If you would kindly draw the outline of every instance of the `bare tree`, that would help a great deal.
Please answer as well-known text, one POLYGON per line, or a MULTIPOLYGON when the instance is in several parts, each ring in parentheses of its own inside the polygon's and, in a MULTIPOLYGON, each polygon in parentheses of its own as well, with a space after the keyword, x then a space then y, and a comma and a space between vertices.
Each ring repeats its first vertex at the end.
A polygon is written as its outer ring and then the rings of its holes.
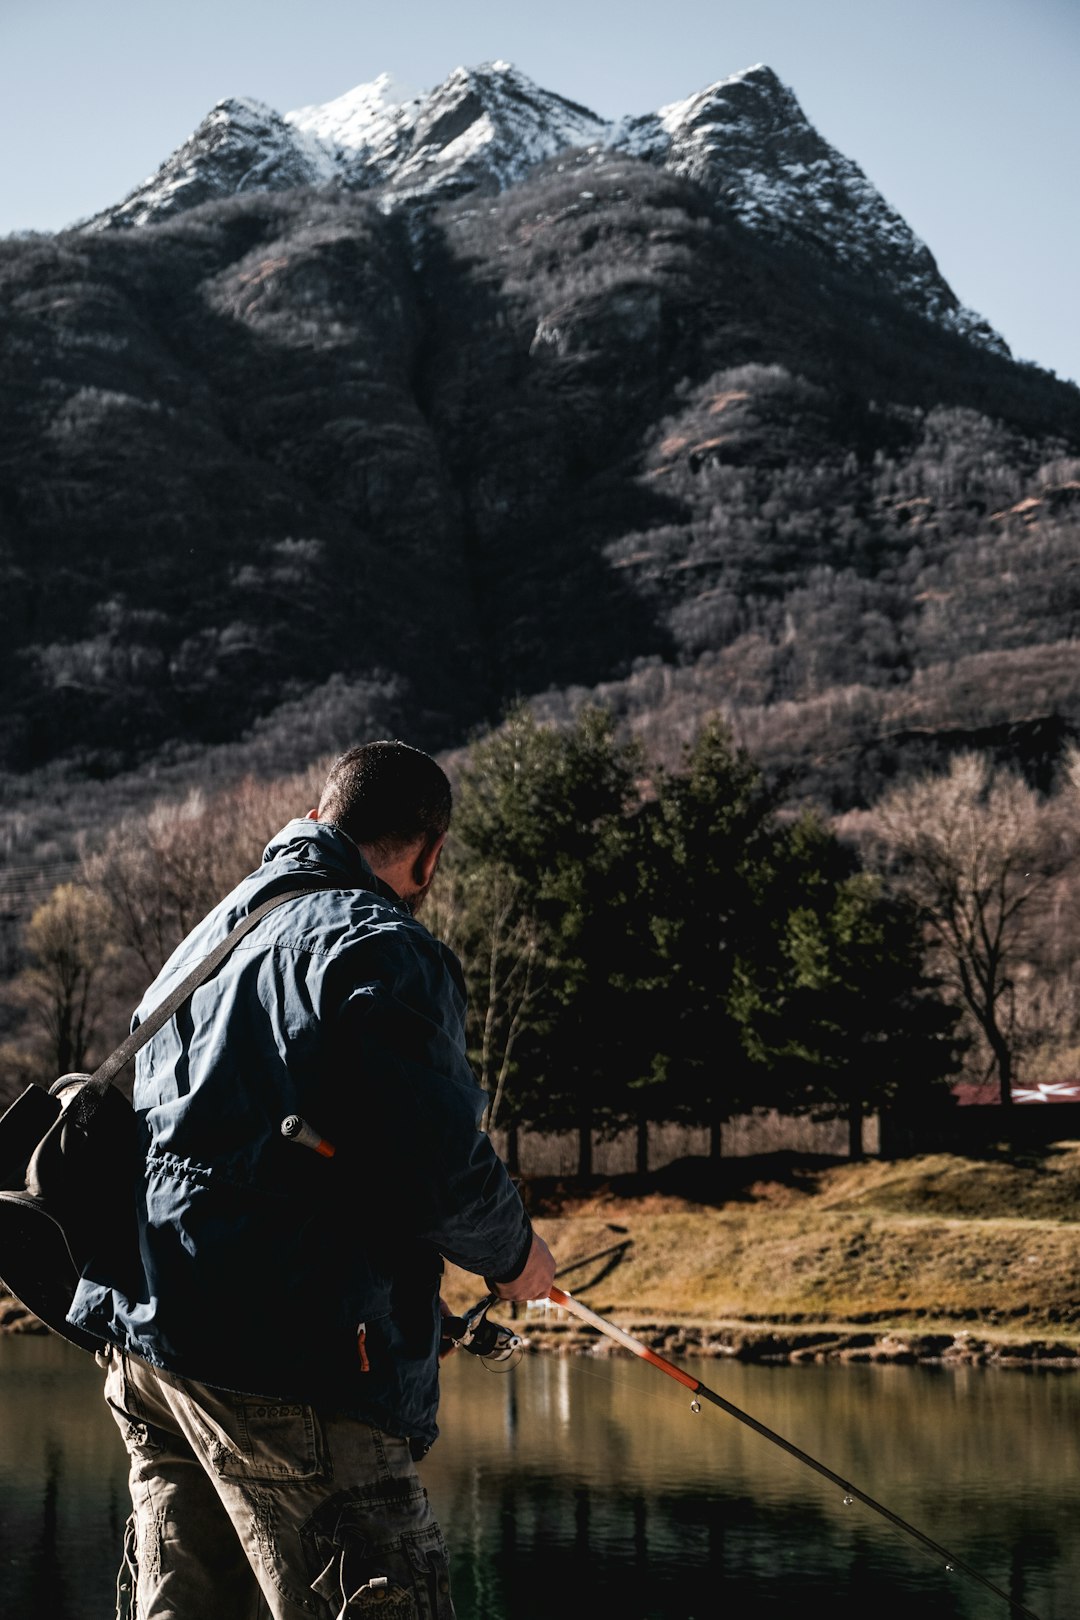
POLYGON ((1030 958, 1033 927, 1050 883, 1070 859, 1072 846, 1061 818, 1014 772, 996 769, 983 757, 969 752, 955 756, 945 775, 929 775, 891 790, 871 811, 870 824, 898 883, 918 905, 943 976, 961 1000, 988 1050, 987 1076, 996 1073, 1003 1105, 1011 1102, 1018 1044, 1016 1009, 1017 976, 1030 958))
POLYGON ((108 972, 116 952, 108 937, 108 913, 97 895, 80 884, 59 885, 31 917, 24 930, 24 946, 28 962, 8 987, 6 997, 22 1011, 34 1044, 40 1053, 42 1070, 52 1076, 84 1070, 105 1002, 108 972))
POLYGON ((268 783, 249 778, 212 796, 196 789, 179 801, 160 801, 147 814, 120 822, 107 839, 101 852, 87 863, 87 879, 110 909, 113 938, 134 954, 144 974, 155 975, 176 945, 219 899, 259 863, 265 844, 288 819, 302 815, 317 801, 323 772, 312 772, 268 783))
MULTIPOLYGON (((469 1046, 475 1072, 489 1099, 482 1121, 483 1129, 493 1131, 499 1122, 513 1068, 514 1048, 536 1003, 539 980, 539 935, 535 921, 523 906, 523 886, 513 873, 494 862, 463 871, 452 864, 440 877, 424 921, 459 954, 469 991, 469 1046)), ((508 1128, 508 1161, 512 1170, 518 1169, 517 1123, 512 1113, 508 1128)))
POLYGON ((487 875, 480 953, 487 966, 487 994, 483 1014, 479 1053, 480 1079, 491 1098, 484 1120, 485 1130, 495 1129, 512 1063, 514 1047, 533 996, 538 945, 535 926, 531 918, 520 910, 520 886, 510 873, 497 869, 487 875))

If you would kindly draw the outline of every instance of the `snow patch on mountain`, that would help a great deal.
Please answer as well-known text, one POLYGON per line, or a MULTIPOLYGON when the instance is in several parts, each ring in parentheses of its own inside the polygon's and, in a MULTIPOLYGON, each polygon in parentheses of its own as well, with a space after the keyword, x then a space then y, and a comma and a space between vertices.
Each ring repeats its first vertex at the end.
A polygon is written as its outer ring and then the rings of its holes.
POLYGON ((328 103, 287 113, 284 122, 316 142, 333 174, 358 187, 380 186, 382 205, 436 200, 481 186, 503 189, 524 177, 531 167, 568 147, 595 142, 608 127, 595 114, 541 88, 507 62, 499 60, 474 68, 458 67, 436 89, 423 96, 412 95, 387 74, 328 103))
POLYGON ((407 147, 423 100, 386 72, 370 83, 363 84, 326 103, 306 107, 284 114, 284 122, 301 137, 308 139, 319 153, 328 179, 341 175, 376 184, 389 173, 393 165, 407 147))
POLYGON ((406 104, 419 101, 422 97, 402 86, 390 73, 383 73, 370 83, 362 84, 326 103, 306 107, 284 114, 285 121, 295 128, 308 131, 328 147, 343 152, 364 150, 370 143, 372 133, 395 121, 395 117, 406 104))

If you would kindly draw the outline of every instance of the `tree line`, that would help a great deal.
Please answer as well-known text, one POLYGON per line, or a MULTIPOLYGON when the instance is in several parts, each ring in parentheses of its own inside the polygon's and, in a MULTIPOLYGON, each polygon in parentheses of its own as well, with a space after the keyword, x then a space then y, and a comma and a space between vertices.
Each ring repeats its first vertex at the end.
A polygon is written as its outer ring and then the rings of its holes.
POLYGON ((883 884, 815 814, 786 815, 756 765, 716 720, 705 725, 674 770, 646 759, 635 742, 619 741, 610 712, 590 708, 566 729, 544 726, 524 706, 470 750, 461 771, 452 842, 431 922, 459 952, 470 988, 470 1052, 490 1097, 488 1123, 506 1128, 512 1167, 518 1129, 578 1131, 580 1173, 590 1173, 592 1134, 636 1124, 642 1168, 649 1122, 679 1121, 709 1127, 712 1154, 720 1155, 725 1120, 757 1107, 848 1118, 852 1153, 861 1154, 862 1118, 904 1089, 924 1093, 956 1070, 961 1042, 957 1017, 926 965, 921 923, 915 905, 883 884))
MULTIPOLYGON (((958 1073, 993 1079, 1006 1106, 1022 1072, 1059 1077, 1080 1047, 1080 976, 1072 906, 1080 869, 1073 821, 1080 768, 1071 755, 1056 793, 1042 796, 1016 775, 972 754, 957 754, 946 771, 896 784, 872 809, 829 824, 817 813, 792 811, 717 718, 704 724, 675 767, 653 759, 598 706, 557 727, 522 705, 450 763, 455 789, 454 827, 423 920, 460 955, 469 991, 467 1038, 471 1063, 488 1096, 485 1127, 505 1130, 509 1163, 517 1169, 520 1130, 578 1132, 580 1173, 589 1174, 594 1136, 635 1126, 644 1169, 650 1123, 679 1122, 709 1128, 712 1154, 721 1154, 725 1121, 756 1108, 847 1119, 851 1154, 859 1156, 868 1112, 931 1110, 958 1073)), ((213 796, 197 794, 116 825, 75 881, 59 886, 25 926, 23 964, 3 993, 18 1033, 0 1049, 0 1083, 10 1098, 25 1081, 89 1067, 123 1036, 131 1008, 176 942, 257 861, 266 839, 317 800, 323 767, 269 784, 248 780, 213 796)))

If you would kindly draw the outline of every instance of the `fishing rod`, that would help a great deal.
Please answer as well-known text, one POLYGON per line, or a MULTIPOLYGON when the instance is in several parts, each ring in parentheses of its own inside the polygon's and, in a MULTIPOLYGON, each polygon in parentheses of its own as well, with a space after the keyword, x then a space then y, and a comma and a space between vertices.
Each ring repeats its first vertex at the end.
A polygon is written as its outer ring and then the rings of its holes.
POLYGON ((567 1311, 649 1364, 668 1375, 691 1392, 691 1411, 701 1412, 701 1399, 707 1400, 840 1488, 844 1493, 845 1506, 859 1500, 900 1530, 943 1559, 946 1572, 961 1571, 1006 1602, 1015 1614, 1030 1620, 1040 1620, 1036 1615, 968 1563, 818 1460, 729 1401, 615 1324, 602 1317, 561 1288, 552 1285, 545 1300, 531 1303, 552 1304, 567 1311))
MULTIPOLYGON (((942 1559, 947 1573, 961 1571, 1008 1604, 1013 1612, 1027 1620, 1040 1620, 1036 1614, 1017 1601, 978 1570, 862 1490, 613 1323, 604 1318, 553 1283, 545 1299, 529 1303, 552 1304, 567 1311, 691 1391, 691 1411, 700 1414, 702 1398, 710 1402, 843 1490, 845 1506, 858 1500, 942 1559)), ((524 1348, 525 1340, 507 1327, 490 1320, 486 1314, 499 1297, 491 1292, 461 1316, 443 1318, 443 1332, 446 1345, 460 1347, 490 1365, 508 1364, 524 1348)), ((282 1136, 327 1158, 333 1157, 336 1150, 298 1115, 290 1115, 280 1123, 282 1136)), ((580 1260, 562 1270, 573 1269, 586 1261, 580 1260)))
POLYGON ((496 1294, 489 1294, 460 1316, 446 1315, 442 1320, 442 1336, 447 1345, 463 1349, 476 1356, 490 1367, 506 1363, 516 1366, 520 1358, 518 1354, 525 1346, 525 1340, 511 1329, 489 1318, 487 1312, 497 1301, 496 1294))

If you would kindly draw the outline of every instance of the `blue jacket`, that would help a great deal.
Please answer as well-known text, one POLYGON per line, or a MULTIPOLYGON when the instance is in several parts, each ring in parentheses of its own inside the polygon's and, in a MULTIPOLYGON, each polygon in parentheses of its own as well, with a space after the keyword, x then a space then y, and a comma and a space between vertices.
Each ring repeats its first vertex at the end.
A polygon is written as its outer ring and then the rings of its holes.
POLYGON ((258 923, 186 1005, 138 1054, 133 1097, 146 1149, 139 1215, 141 1260, 134 1277, 84 1276, 69 1315, 73 1324, 156 1365, 216 1387, 318 1403, 429 1446, 437 1433, 440 1256, 484 1277, 512 1278, 525 1262, 532 1230, 519 1196, 478 1122, 485 1099, 465 1058, 463 1024, 465 997, 459 963, 373 874, 353 841, 329 822, 291 821, 266 849, 262 864, 199 924, 166 963, 134 1016, 136 1026, 249 910, 307 876, 340 885, 287 902, 258 923), (331 1160, 282 1137, 281 1121, 298 1113, 338 1150, 331 1160))

